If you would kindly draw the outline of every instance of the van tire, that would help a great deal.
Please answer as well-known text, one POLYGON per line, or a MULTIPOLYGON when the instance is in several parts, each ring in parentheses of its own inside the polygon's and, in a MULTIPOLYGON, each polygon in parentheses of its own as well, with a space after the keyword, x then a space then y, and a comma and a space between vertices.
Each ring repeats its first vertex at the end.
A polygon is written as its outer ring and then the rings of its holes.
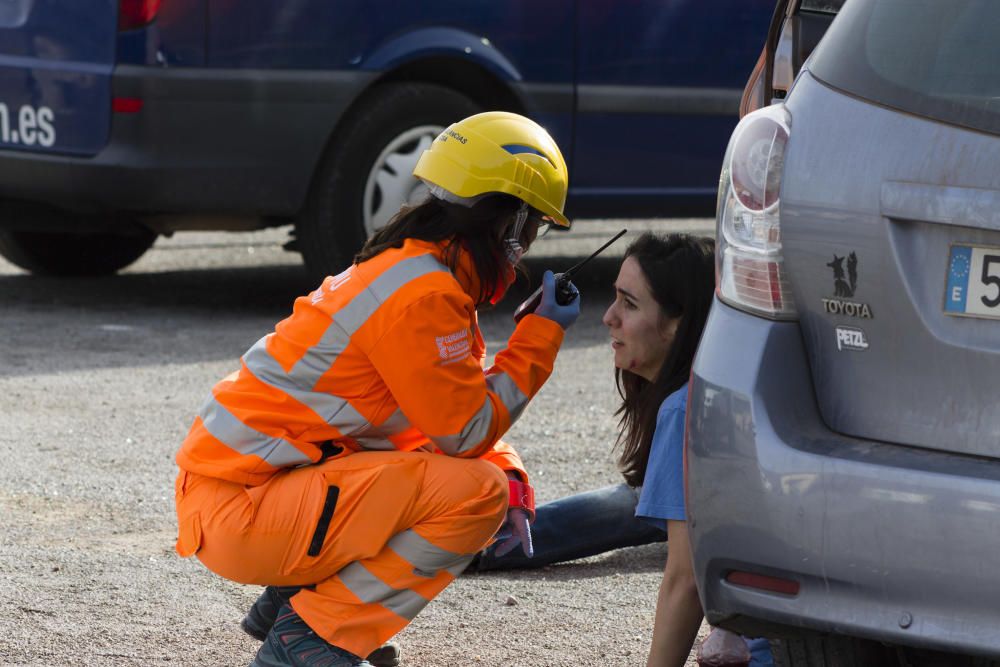
POLYGON ((473 100, 452 89, 430 83, 387 83, 378 86, 368 93, 341 123, 317 173, 306 209, 295 222, 296 246, 303 256, 309 278, 318 284, 325 276, 336 274, 351 264, 354 256, 369 236, 365 223, 365 190, 377 160, 397 139, 418 128, 434 126, 442 129, 452 123, 482 110, 473 100))
POLYGON ((821 635, 817 634, 799 638, 770 639, 772 654, 776 667, 856 667, 864 665, 896 665, 895 657, 882 645, 871 641, 839 635, 821 635))
POLYGON ((77 276, 98 276, 112 274, 136 261, 152 246, 158 236, 151 231, 138 226, 129 233, 108 233, 36 232, 13 230, 0 230, 0 255, 19 267, 35 274, 66 277, 77 276))
POLYGON ((792 639, 770 639, 772 656, 776 667, 858 667, 871 665, 881 667, 1000 667, 1000 661, 982 657, 958 655, 916 648, 885 645, 874 641, 838 635, 815 635, 792 639))

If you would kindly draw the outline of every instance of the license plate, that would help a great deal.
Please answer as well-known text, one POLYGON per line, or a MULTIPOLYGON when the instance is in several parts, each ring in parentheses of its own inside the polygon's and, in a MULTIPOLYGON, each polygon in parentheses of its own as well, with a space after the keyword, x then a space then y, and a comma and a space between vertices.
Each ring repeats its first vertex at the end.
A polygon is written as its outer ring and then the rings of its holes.
POLYGON ((947 269, 944 311, 946 315, 986 318, 1000 318, 1000 248, 996 247, 961 245, 952 245, 947 269))

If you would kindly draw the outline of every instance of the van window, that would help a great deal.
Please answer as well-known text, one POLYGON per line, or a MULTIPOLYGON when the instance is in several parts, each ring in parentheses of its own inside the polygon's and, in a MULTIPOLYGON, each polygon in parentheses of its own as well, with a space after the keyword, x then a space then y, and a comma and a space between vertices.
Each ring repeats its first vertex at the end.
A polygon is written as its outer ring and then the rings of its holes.
POLYGON ((851 0, 839 15, 814 53, 807 67, 814 76, 832 86, 866 99, 908 112, 971 128, 1000 134, 1000 42, 996 34, 996 26, 1000 25, 1000 2, 991 0, 851 0))

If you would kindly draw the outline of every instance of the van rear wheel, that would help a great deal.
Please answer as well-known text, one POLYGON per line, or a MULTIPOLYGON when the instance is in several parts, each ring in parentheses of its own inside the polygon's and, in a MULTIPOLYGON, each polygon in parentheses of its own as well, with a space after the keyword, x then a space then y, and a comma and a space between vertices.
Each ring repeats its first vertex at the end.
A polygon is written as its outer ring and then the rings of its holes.
POLYGON ((817 634, 801 638, 790 638, 774 639, 770 641, 772 654, 776 667, 855 667, 865 665, 896 665, 895 656, 885 647, 878 643, 851 637, 836 635, 821 635, 817 634))
POLYGON ((873 641, 848 636, 815 634, 804 637, 775 639, 770 640, 772 654, 776 667, 853 667, 858 666, 901 667, 1000 667, 1000 661, 974 656, 964 656, 908 647, 889 646, 873 641))
POLYGON ((366 240, 392 218, 402 205, 419 203, 426 195, 426 187, 411 175, 417 159, 443 129, 452 123, 482 110, 475 102, 453 89, 426 83, 387 83, 373 89, 343 121, 317 175, 307 209, 296 222, 297 247, 302 254, 310 277, 317 282, 346 268, 366 240))
POLYGON ((0 230, 0 255, 19 267, 35 274, 58 276, 96 276, 112 274, 137 260, 154 244, 157 234, 138 226, 132 231, 120 233, 104 233, 40 232, 13 230, 0 230))

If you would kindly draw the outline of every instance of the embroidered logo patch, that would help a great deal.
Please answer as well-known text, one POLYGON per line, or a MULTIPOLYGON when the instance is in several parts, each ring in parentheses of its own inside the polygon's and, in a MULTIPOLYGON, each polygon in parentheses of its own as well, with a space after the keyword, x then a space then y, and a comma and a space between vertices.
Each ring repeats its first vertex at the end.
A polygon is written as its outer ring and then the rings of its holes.
POLYGON ((350 267, 338 275, 326 278, 321 286, 312 293, 311 298, 311 303, 315 305, 322 301, 326 294, 333 292, 348 280, 351 276, 353 267, 350 267))
POLYGON ((435 342, 439 353, 440 358, 446 362, 451 362, 463 359, 469 355, 471 348, 471 343, 468 329, 463 329, 445 336, 440 336, 435 338, 435 342))

